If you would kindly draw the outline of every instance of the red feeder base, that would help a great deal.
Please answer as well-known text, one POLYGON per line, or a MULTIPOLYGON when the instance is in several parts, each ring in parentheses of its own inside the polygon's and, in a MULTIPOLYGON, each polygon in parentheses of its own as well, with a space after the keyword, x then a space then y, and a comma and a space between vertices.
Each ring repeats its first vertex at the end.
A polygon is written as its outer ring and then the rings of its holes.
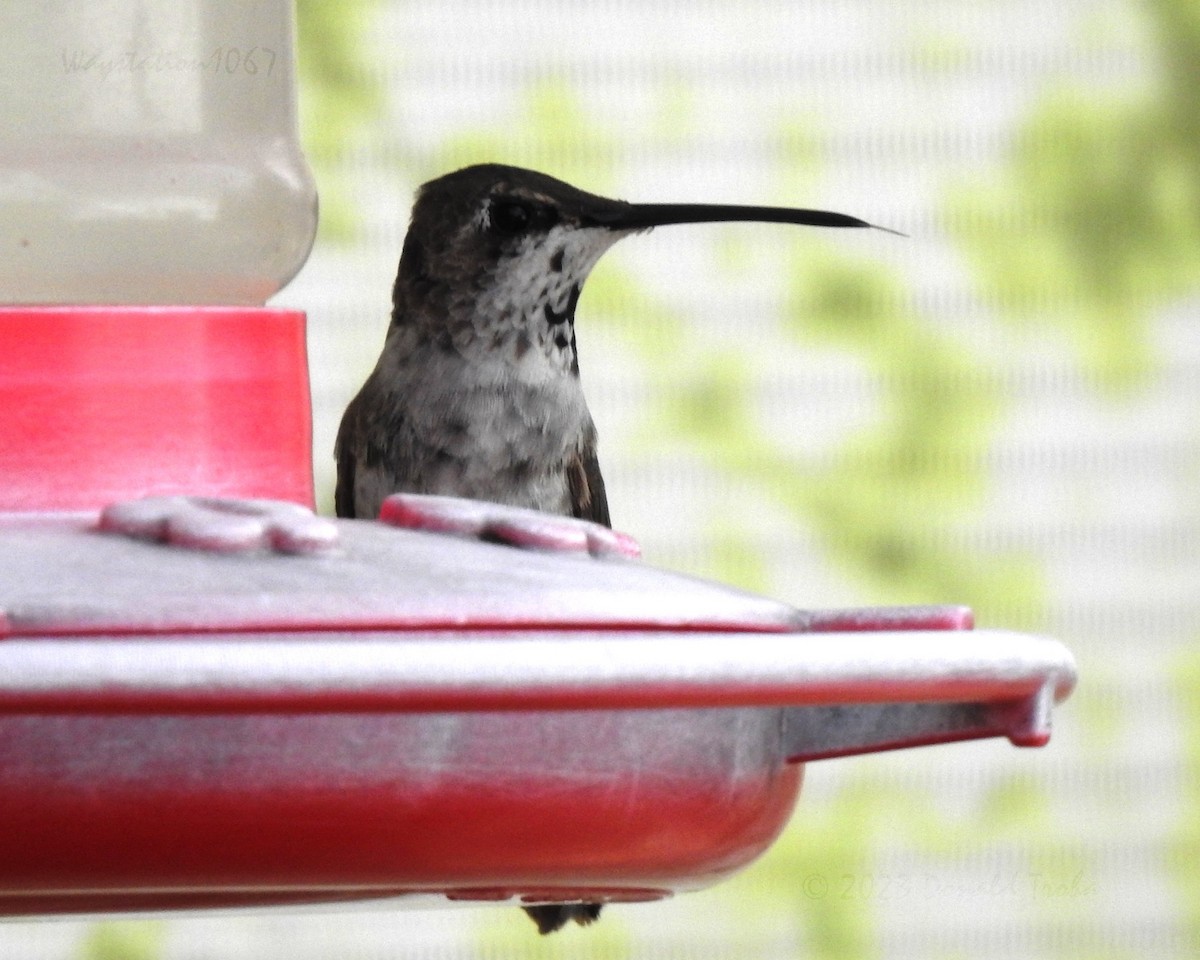
POLYGON ((115 500, 154 494, 276 498, 312 506, 310 401, 303 312, 244 307, 64 306, 0 308, 0 410, 0 460, 4 465, 4 482, 0 489, 0 511, 96 510, 115 500))

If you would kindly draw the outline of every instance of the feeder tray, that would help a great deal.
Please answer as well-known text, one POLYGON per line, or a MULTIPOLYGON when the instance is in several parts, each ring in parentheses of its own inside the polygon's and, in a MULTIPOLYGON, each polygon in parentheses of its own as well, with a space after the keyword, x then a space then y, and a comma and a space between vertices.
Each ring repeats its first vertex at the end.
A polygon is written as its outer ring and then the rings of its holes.
POLYGON ((386 898, 535 903, 651 900, 716 883, 766 851, 792 814, 806 760, 999 735, 1019 745, 1045 744, 1053 705, 1067 696, 1076 680, 1073 659, 1055 640, 1006 631, 973 629, 969 610, 953 607, 809 611, 643 565, 632 541, 593 524, 449 498, 398 496, 386 502, 382 522, 324 520, 291 503, 172 497, 121 502, 102 512, 0 516, 0 873, 0 913, 8 916, 312 903, 386 898))

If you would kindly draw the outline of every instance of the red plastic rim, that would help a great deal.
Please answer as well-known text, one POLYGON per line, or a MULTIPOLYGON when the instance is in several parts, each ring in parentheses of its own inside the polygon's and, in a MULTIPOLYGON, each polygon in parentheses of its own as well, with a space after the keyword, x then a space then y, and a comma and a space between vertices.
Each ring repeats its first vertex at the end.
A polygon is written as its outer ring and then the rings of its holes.
POLYGON ((0 511, 93 510, 115 500, 155 493, 277 498, 312 505, 310 401, 303 312, 266 308, 166 306, 66 306, 0 308, 0 409, 0 511))

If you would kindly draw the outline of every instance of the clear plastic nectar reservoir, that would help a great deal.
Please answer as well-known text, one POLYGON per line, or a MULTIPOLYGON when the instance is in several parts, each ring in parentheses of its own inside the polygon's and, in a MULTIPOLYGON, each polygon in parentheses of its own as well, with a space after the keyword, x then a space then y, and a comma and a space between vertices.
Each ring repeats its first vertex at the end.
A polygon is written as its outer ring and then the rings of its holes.
POLYGON ((261 305, 296 274, 310 250, 317 222, 315 185, 300 148, 297 131, 292 0, 243 3, 224 0, 49 0, 40 4, 0 4, 0 303, 261 305))

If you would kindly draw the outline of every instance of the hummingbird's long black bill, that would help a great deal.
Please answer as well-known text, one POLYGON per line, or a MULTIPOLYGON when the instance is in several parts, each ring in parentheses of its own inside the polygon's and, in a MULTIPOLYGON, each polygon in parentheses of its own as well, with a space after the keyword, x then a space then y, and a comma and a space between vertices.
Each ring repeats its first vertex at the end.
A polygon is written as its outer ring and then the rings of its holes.
POLYGON ((647 204, 625 204, 620 207, 596 212, 591 218, 598 224, 613 230, 639 230, 674 224, 721 222, 767 222, 826 227, 876 229, 901 236, 906 235, 886 227, 881 227, 848 215, 829 211, 795 208, 714 204, 696 204, 651 203, 647 204))

